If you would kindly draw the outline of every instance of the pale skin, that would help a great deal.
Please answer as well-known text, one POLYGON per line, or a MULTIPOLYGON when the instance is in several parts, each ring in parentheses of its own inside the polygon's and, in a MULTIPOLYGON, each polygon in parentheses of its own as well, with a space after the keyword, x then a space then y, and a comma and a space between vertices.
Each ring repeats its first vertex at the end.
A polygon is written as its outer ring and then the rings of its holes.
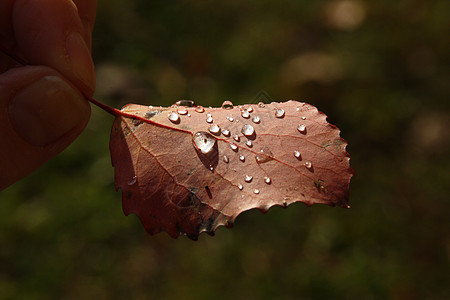
POLYGON ((14 55, 30 64, 23 66, 0 53, 0 191, 32 172, 54 157, 74 141, 86 126, 90 116, 90 107, 85 96, 92 96, 95 88, 95 77, 94 66, 91 55, 91 35, 94 24, 97 4, 95 0, 0 0, 0 44, 14 55))

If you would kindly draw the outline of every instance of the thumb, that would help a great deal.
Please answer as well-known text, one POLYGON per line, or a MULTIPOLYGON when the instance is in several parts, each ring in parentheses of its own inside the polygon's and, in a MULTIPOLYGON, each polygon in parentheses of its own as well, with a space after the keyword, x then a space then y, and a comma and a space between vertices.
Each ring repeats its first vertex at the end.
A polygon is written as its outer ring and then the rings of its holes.
POLYGON ((89 119, 90 113, 90 106, 81 93, 76 89, 57 72, 47 67, 39 66, 26 66, 10 70, 0 75, 0 139, 2 146, 0 150, 0 190, 32 172, 67 147, 84 129, 89 119))

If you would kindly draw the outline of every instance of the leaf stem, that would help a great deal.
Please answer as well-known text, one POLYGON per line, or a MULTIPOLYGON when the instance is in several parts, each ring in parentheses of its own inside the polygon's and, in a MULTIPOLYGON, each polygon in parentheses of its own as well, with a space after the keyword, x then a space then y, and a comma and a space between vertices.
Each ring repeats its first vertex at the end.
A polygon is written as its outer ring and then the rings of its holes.
MULTIPOLYGON (((96 100, 90 96, 84 95, 87 101, 100 108, 106 112, 111 114, 116 117, 122 115, 121 111, 117 109, 107 105, 101 102, 96 100)), ((10 50, 5 48, 4 46, 0 44, 0 51, 4 53, 7 56, 21 65, 29 65, 29 63, 23 59, 13 54, 10 50)))

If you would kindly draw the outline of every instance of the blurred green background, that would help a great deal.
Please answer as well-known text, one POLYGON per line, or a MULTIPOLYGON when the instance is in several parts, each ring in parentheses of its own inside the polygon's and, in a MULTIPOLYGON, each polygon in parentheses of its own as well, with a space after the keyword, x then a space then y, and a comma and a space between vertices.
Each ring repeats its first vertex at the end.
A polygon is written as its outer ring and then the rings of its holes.
POLYGON ((318 1, 304 0, 194 1, 100 0, 93 44, 98 80, 97 99, 116 107, 129 103, 167 106, 180 99, 193 99, 199 104, 217 106, 227 99, 237 104, 253 102, 262 89, 276 101, 295 99, 311 103, 327 114, 330 122, 337 125, 348 142, 352 166, 356 172, 351 184, 351 210, 319 206, 308 207, 297 203, 286 209, 274 207, 265 215, 255 210, 240 215, 233 229, 219 228, 214 238, 203 234, 196 243, 183 236, 174 241, 164 233, 152 237, 147 235, 134 215, 125 218, 121 209, 121 194, 114 191, 108 144, 112 117, 94 107, 89 127, 72 146, 36 172, 0 193, 0 299, 112 299, 116 298, 147 299, 450 299, 450 293, 450 130, 449 104, 450 86, 450 1, 401 0, 361 1, 352 0, 318 1))

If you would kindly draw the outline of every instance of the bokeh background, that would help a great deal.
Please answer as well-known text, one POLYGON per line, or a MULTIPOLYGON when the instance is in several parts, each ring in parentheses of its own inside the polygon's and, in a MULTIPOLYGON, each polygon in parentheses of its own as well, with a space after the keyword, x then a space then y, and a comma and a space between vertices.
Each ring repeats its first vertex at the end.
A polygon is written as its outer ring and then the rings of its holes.
POLYGON ((108 148, 109 132, 113 118, 94 106, 92 118, 86 130, 72 146, 36 172, 0 193, 0 299, 320 299, 450 299, 450 160, 449 156, 450 134, 449 100, 450 90, 450 1, 404 0, 392 1, 334 0, 330 1, 288 0, 209 1, 204 0, 154 1, 140 0, 100 0, 93 44, 98 80, 97 99, 116 107, 129 103, 169 105, 180 99, 193 99, 199 104, 216 106, 229 99, 237 104, 253 102, 265 92, 274 101, 293 99, 309 102, 327 114, 331 123, 338 125, 348 143, 352 166, 356 172, 351 184, 351 210, 317 205, 309 208, 299 203, 284 209, 275 206, 265 215, 252 210, 239 216, 233 229, 219 228, 214 238, 203 234, 196 243, 183 236, 174 241, 164 233, 148 237, 136 216, 124 217, 121 208, 121 194, 115 192, 108 148))

